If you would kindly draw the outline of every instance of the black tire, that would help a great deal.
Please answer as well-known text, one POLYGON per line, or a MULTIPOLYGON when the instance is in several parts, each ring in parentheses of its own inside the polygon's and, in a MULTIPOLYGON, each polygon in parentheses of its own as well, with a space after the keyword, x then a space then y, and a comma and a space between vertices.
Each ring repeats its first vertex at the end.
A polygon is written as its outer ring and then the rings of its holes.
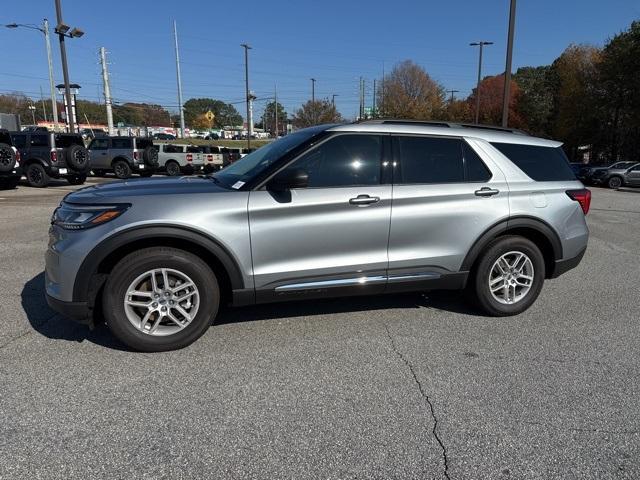
POLYGON ((144 148, 142 153, 142 157, 145 165, 150 166, 157 166, 158 162, 158 150, 151 146, 144 148))
POLYGON ((124 343, 135 350, 147 352, 155 352, 179 349, 188 346, 205 333, 218 311, 220 300, 220 293, 217 279, 207 264, 197 256, 182 250, 166 247, 153 247, 136 251, 126 256, 115 266, 106 283, 103 294, 103 312, 108 326, 115 336, 124 343), (124 305, 127 289, 137 277, 151 270, 160 268, 174 269, 184 273, 191 279, 200 293, 198 310, 193 320, 180 331, 164 336, 156 336, 144 333, 134 326, 128 318, 124 305))
POLYGON ((504 236, 498 238, 489 244, 479 258, 471 273, 470 282, 468 287, 472 297, 482 311, 492 316, 507 316, 516 315, 525 311, 535 302, 543 286, 545 275, 545 264, 543 256, 539 248, 532 242, 524 237, 516 236, 504 236), (533 268, 533 280, 529 290, 518 302, 511 304, 504 304, 495 299, 491 293, 489 284, 491 272, 498 259, 509 252, 517 252, 524 253, 531 261, 533 268))
POLYGON ((623 180, 621 177, 617 176, 611 176, 607 181, 607 186, 612 189, 617 189, 623 186, 623 180))
POLYGON ((113 169, 115 176, 119 179, 126 179, 130 178, 132 174, 132 170, 130 166, 127 161, 123 160, 116 160, 113 164, 113 169))
POLYGON ((5 143, 0 143, 0 172, 10 172, 14 169, 16 162, 16 156, 14 151, 12 147, 5 143))
POLYGON ((18 185, 20 180, 18 177, 14 177, 6 178, 0 177, 0 189, 3 190, 15 189, 18 185))
POLYGON ((85 183, 87 178, 88 177, 84 174, 80 174, 76 175, 71 175, 67 177, 67 180, 70 185, 81 185, 85 183))
POLYGON ((152 176, 154 172, 152 171, 143 171, 138 174, 142 177, 147 178, 152 176))
POLYGON ((37 163, 31 163, 27 168, 25 174, 29 186, 39 188, 43 188, 48 186, 50 182, 50 178, 45 169, 41 164, 37 163))
POLYGON ((180 166, 176 161, 170 160, 165 164, 165 168, 167 175, 172 176, 177 176, 181 174, 181 170, 180 166))
POLYGON ((88 171, 90 167, 89 154, 88 150, 84 147, 79 145, 72 145, 65 149, 65 159, 67 164, 70 168, 79 172, 83 172, 88 171))

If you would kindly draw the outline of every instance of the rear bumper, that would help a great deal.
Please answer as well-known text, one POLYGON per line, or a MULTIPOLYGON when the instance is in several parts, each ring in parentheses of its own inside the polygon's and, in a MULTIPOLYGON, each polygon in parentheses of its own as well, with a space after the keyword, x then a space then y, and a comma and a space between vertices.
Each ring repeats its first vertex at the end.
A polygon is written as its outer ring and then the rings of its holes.
POLYGON ((15 167, 12 171, 8 172, 1 172, 0 175, 0 179, 13 178, 19 178, 23 175, 23 171, 22 167, 18 166, 19 167, 15 167))
POLYGON ((586 251, 586 246, 579 254, 574 257, 568 259, 556 260, 554 269, 550 278, 556 278, 570 270, 578 266, 582 259, 586 251))
POLYGON ((79 323, 89 325, 92 321, 91 312, 86 302, 65 302, 46 294, 46 299, 50 308, 66 317, 79 323))

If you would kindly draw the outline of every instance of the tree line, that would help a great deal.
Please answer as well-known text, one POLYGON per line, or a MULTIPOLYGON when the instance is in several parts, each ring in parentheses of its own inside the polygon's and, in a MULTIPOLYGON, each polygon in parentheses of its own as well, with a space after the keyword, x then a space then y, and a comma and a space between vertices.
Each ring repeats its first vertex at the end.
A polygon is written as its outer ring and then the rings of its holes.
MULTIPOLYGON (((518 69, 512 77, 509 102, 509 126, 522 129, 534 135, 557 139, 563 142, 568 155, 575 160, 582 160, 585 152, 589 154, 590 161, 610 163, 622 159, 635 160, 640 149, 640 21, 634 21, 628 29, 617 34, 608 40, 602 48, 589 45, 570 45, 551 65, 523 67, 518 69)), ((383 81, 377 96, 378 111, 374 113, 379 117, 474 122, 477 88, 465 99, 454 100, 447 98, 444 87, 432 79, 425 70, 408 60, 396 65, 383 81)), ((504 78, 502 74, 483 78, 479 87, 481 104, 479 122, 496 126, 501 124, 504 78)))

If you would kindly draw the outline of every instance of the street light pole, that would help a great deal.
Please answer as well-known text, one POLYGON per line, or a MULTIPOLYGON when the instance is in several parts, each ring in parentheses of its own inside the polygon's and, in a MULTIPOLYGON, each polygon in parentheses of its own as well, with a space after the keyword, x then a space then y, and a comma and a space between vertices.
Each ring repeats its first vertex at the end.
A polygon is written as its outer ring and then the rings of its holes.
POLYGON ((516 0, 510 0, 510 8, 509 23, 507 48, 506 63, 504 81, 503 107, 502 118, 502 126, 507 128, 508 122, 510 91, 510 87, 512 64, 512 57, 515 25, 516 5, 516 0))
POLYGON ((250 105, 251 101, 249 87, 248 61, 248 50, 252 48, 247 44, 240 44, 244 48, 245 70, 245 83, 246 105, 247 132, 247 148, 250 149, 251 147, 251 136, 250 131, 251 113, 250 111, 251 107, 250 105))
POLYGON ((47 19, 45 17, 42 28, 45 38, 46 49, 47 53, 48 64, 50 93, 51 99, 54 130, 58 130, 58 112, 54 78, 52 54, 49 31, 49 24, 47 19))
POLYGON ((477 79, 476 100, 475 119, 475 123, 478 124, 479 122, 480 100, 480 93, 481 75, 482 69, 483 47, 486 45, 492 45, 494 42, 481 41, 479 42, 475 42, 468 44, 471 46, 479 46, 479 52, 478 75, 477 79))
POLYGON ((65 96, 68 107, 67 117, 70 133, 75 133, 75 128, 73 116, 71 111, 72 99, 71 94, 66 51, 65 42, 65 35, 66 31, 61 31, 60 27, 65 25, 62 16, 61 0, 55 0, 57 22, 56 33, 58 33, 60 48, 63 73, 63 77, 65 88, 65 96))
POLYGON ((176 68, 177 82, 178 92, 178 105, 180 116, 180 129, 181 127, 180 137, 185 138, 185 124, 183 103, 182 88, 181 77, 180 64, 178 43, 177 30, 177 25, 175 19, 173 23, 174 35, 175 48, 176 68))
POLYGON ((316 80, 315 78, 311 78, 312 86, 312 116, 313 122, 315 125, 316 121, 316 115, 315 94, 315 84, 316 80))

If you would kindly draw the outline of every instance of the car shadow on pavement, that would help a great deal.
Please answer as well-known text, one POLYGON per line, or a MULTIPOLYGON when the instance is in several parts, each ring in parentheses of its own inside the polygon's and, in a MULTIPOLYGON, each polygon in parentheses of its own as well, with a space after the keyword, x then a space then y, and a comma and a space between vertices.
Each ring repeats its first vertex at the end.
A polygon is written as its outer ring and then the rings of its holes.
MULTIPOLYGON (((423 293, 410 293, 314 300, 306 300, 258 305, 239 308, 222 308, 213 324, 220 325, 274 319, 394 309, 417 309, 424 308, 448 311, 473 316, 480 315, 464 299, 463 293, 458 291, 436 291, 423 293)), ((88 341, 104 347, 119 350, 130 350, 114 337, 104 325, 98 325, 92 330, 85 326, 66 318, 50 309, 46 301, 44 271, 27 281, 21 293, 21 304, 33 329, 45 337, 52 339, 79 342, 88 341)))
POLYGON ((100 326, 92 330, 87 326, 79 324, 51 310, 46 301, 44 272, 41 272, 26 283, 21 293, 21 304, 33 329, 44 336, 51 339, 79 342, 88 341, 109 348, 120 350, 129 350, 111 335, 107 328, 100 326))

